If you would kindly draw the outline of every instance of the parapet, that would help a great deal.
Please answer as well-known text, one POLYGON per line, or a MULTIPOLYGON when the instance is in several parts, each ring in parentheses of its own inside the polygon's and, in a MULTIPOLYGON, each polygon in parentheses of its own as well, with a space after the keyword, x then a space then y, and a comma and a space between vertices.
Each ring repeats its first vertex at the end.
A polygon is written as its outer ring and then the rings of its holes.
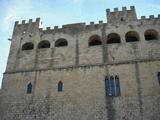
POLYGON ((160 19, 160 15, 159 13, 157 17, 156 17, 153 15, 149 15, 149 17, 143 16, 142 15, 140 20, 145 20, 156 19, 160 19))
POLYGON ((122 7, 122 10, 117 9, 119 8, 114 8, 114 9, 112 12, 110 9, 106 9, 107 18, 107 22, 110 23, 114 23, 112 24, 117 23, 115 24, 125 22, 129 22, 137 20, 136 12, 135 11, 135 7, 134 6, 130 6, 130 9, 125 8, 127 7, 122 7))
POLYGON ((104 24, 103 21, 100 20, 98 23, 96 23, 92 21, 88 24, 84 23, 76 23, 70 24, 62 25, 62 27, 54 26, 54 28, 48 27, 45 28, 47 29, 41 29, 43 28, 39 29, 45 33, 56 32, 63 31, 67 31, 65 30, 70 31, 74 33, 80 31, 82 31, 86 29, 88 30, 89 29, 93 29, 99 27, 100 27, 104 24))
POLYGON ((28 24, 35 23, 40 23, 40 18, 36 18, 35 22, 34 23, 33 19, 29 19, 29 21, 27 23, 26 20, 22 20, 21 22, 17 21, 15 22, 15 26, 20 25, 28 24))
POLYGON ((114 8, 114 11, 109 10, 111 9, 106 9, 106 12, 109 13, 113 12, 111 13, 115 12, 114 13, 116 12, 120 12, 131 11, 135 11, 135 7, 134 6, 130 6, 130 9, 127 9, 127 7, 122 7, 122 10, 117 9, 119 8, 114 8))

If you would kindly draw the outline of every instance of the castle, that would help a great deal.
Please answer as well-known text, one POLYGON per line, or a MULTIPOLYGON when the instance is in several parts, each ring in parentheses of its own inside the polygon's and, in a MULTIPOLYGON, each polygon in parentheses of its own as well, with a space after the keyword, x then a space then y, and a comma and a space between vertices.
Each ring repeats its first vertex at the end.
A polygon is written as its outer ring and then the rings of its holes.
POLYGON ((31 19, 26 23, 24 19, 22 23, 16 22, 14 28, 11 40, 11 45, 6 70, 3 77, 2 85, 2 89, 0 92, 0 120, 159 120, 160 118, 160 14, 157 18, 152 15, 148 18, 142 15, 141 19, 137 19, 137 18, 134 6, 131 6, 129 10, 124 6, 121 11, 115 8, 114 11, 106 10, 107 22, 99 21, 98 25, 93 22, 91 22, 89 26, 84 23, 80 23, 64 25, 59 29, 56 25, 53 30, 49 27, 45 30, 39 27, 41 23, 40 19, 38 17, 35 22, 31 19))

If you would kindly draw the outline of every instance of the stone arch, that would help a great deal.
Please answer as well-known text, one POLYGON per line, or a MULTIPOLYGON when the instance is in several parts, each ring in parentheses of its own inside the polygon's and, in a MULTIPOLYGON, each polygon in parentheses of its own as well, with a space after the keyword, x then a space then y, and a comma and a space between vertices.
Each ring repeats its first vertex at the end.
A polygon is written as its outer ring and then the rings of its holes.
POLYGON ((50 42, 47 40, 42 40, 44 41, 40 41, 38 45, 39 50, 40 49, 45 48, 50 48, 50 42))
POLYGON ((107 44, 118 43, 120 43, 121 42, 119 34, 115 33, 110 33, 107 38, 107 44))
POLYGON ((147 29, 149 30, 146 30, 144 34, 145 38, 145 40, 157 40, 158 38, 158 32, 156 30, 152 29, 147 29))
POLYGON ((132 42, 139 41, 139 36, 137 32, 133 31, 128 31, 130 32, 127 32, 125 36, 126 42, 132 42))
POLYGON ((62 38, 61 38, 55 41, 55 47, 63 47, 68 46, 68 41, 66 39, 62 38))
POLYGON ((28 43, 24 43, 22 46, 22 50, 30 50, 34 49, 34 44, 31 42, 26 42, 28 43))
POLYGON ((88 45, 91 46, 101 45, 102 43, 99 35, 92 35, 89 39, 88 45))

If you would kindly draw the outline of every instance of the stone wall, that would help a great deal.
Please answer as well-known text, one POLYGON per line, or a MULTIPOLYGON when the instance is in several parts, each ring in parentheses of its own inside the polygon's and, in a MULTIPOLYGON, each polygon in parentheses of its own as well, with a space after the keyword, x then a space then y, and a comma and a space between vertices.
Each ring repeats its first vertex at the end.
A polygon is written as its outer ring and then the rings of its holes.
POLYGON ((28 72, 23 72, 8 74, 4 74, 4 81, 5 81, 3 85, 6 90, 5 95, 3 98, 3 105, 8 107, 3 108, 6 113, 3 119, 11 120, 32 119, 39 120, 44 119, 48 120, 52 119, 67 120, 87 120, 85 119, 92 120, 125 120, 123 119, 130 120, 142 119, 149 120, 157 120, 157 118, 160 118, 159 113, 160 104, 159 103, 160 98, 159 93, 160 89, 156 75, 159 70, 160 62, 156 61, 154 62, 135 62, 128 64, 107 65, 99 66, 78 67, 72 68, 47 70, 28 72), (106 75, 118 75, 120 79, 121 96, 117 97, 109 97, 105 96, 105 87, 104 80, 106 75), (31 82, 34 86, 33 90, 34 90, 32 94, 26 94, 27 85, 31 82), (57 92, 57 85, 59 81, 63 81, 63 92, 57 92))
POLYGON ((24 20, 20 25, 17 21, 14 28, 8 61, 6 71, 3 77, 2 90, 0 90, 0 120, 72 120, 155 120, 160 119, 160 86, 157 77, 157 73, 160 72, 159 68, 160 64, 160 17, 156 18, 152 15, 148 20, 144 17, 139 20, 137 19, 134 7, 131 7, 131 9, 127 11, 124 7, 121 12, 116 8, 113 13, 107 10, 107 23, 99 22, 99 24, 95 24, 92 22, 88 25, 81 23, 65 25, 60 28, 56 27, 52 29, 48 27, 44 30, 39 28, 40 22, 41 24, 39 17, 34 23, 31 19, 27 24, 24 20), (120 87, 121 95, 117 97, 108 97, 105 93, 105 77, 109 75, 118 75, 120 80, 120 87), (158 33, 157 39, 146 41, 144 35, 145 31, 149 29, 154 30, 158 33), (139 41, 133 42, 126 42, 126 32, 133 31, 137 32, 139 41), (117 33, 121 39, 121 43, 107 44, 108 37, 110 33, 117 33), (89 40, 92 35, 98 35, 103 45, 89 46, 89 40), (55 47, 56 39, 65 38, 68 42, 68 46, 64 47, 55 47), (43 40, 47 40, 51 43, 49 48, 38 49, 38 44, 43 40), (33 50, 22 50, 22 46, 27 42, 32 42, 34 46, 33 50), (57 92, 57 85, 60 80, 63 84, 63 92, 57 92), (30 82, 33 87, 32 94, 27 94, 27 86, 30 82))
POLYGON ((160 19, 152 16, 148 19, 144 18, 139 20, 136 17, 135 9, 131 6, 131 10, 125 10, 125 8, 121 11, 117 11, 117 9, 113 12, 108 11, 107 18, 112 19, 118 16, 124 17, 124 21, 117 21, 116 25, 110 20, 106 23, 101 22, 100 20, 99 24, 94 24, 92 21, 90 25, 85 25, 85 23, 79 23, 75 24, 65 25, 61 28, 56 27, 53 29, 49 28, 48 26, 46 30, 39 29, 40 19, 36 19, 36 22, 29 21, 29 23, 22 22, 22 24, 15 23, 14 32, 13 31, 12 42, 6 71, 19 71, 35 69, 46 69, 55 67, 68 66, 80 65, 95 64, 99 64, 117 62, 125 62, 134 60, 139 59, 154 59, 159 58, 160 54, 159 47, 160 39, 160 28, 159 23, 160 25, 160 19), (153 30, 157 31, 158 35, 157 40, 146 41, 144 35, 146 30, 153 30), (133 42, 127 42, 125 37, 127 32, 134 31, 138 33, 138 37, 139 41, 133 42), (112 33, 116 33, 120 36, 121 42, 112 44, 107 44, 107 37, 112 33), (99 35, 101 40, 102 45, 92 46, 88 46, 89 38, 94 35, 99 35), (55 41, 61 38, 65 38, 68 42, 68 46, 64 47, 55 47, 55 41), (42 49, 38 49, 38 43, 43 40, 48 40, 51 44, 50 48, 42 49), (32 42, 34 45, 34 49, 30 50, 22 51, 22 46, 28 42, 32 42), (132 19, 125 18, 128 14, 132 19))

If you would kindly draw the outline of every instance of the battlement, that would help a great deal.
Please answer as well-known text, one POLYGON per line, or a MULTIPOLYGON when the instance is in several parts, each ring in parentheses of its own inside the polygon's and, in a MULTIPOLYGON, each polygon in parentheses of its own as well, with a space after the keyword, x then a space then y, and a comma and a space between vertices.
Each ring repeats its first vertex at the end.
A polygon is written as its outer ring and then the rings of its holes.
POLYGON ((26 20, 22 20, 21 23, 18 21, 15 22, 15 27, 17 25, 21 25, 34 23, 38 23, 40 22, 40 18, 36 18, 35 22, 32 20, 34 19, 29 19, 29 21, 27 23, 26 20))
POLYGON ((29 31, 30 34, 32 32, 29 30, 32 30, 33 26, 38 30, 42 31, 40 32, 48 33, 55 32, 66 31, 72 33, 79 32, 85 30, 101 28, 102 26, 106 24, 109 25, 116 25, 116 26, 120 24, 125 24, 129 23, 131 24, 136 21, 139 22, 146 20, 146 24, 149 20, 157 19, 160 19, 160 13, 157 18, 153 15, 150 15, 149 18, 142 16, 141 19, 137 19, 135 8, 134 6, 130 6, 130 7, 128 10, 127 7, 122 7, 121 9, 115 8, 114 8, 112 12, 111 9, 106 9, 107 18, 107 22, 105 23, 102 21, 97 22, 97 23, 92 21, 88 24, 84 23, 86 22, 62 25, 62 27, 55 26, 52 28, 53 27, 40 28, 40 23, 41 25, 40 18, 36 18, 36 20, 34 21, 31 19, 30 18, 28 22, 24 21, 26 20, 22 20, 21 22, 16 21, 15 24, 15 28, 17 28, 17 30, 14 30, 14 34, 15 33, 19 32, 20 34, 24 31, 29 31))
POLYGON ((60 31, 67 30, 81 31, 87 29, 99 28, 100 27, 104 24, 102 20, 101 20, 96 23, 92 21, 88 24, 84 23, 77 23, 62 25, 62 27, 56 26, 52 27, 54 28, 50 27, 46 27, 45 29, 41 28, 40 29, 41 31, 46 32, 60 31))
POLYGON ((114 8, 114 11, 109 10, 111 9, 106 9, 107 14, 108 13, 112 13, 115 12, 113 13, 117 12, 121 12, 130 11, 135 11, 135 7, 134 6, 130 6, 130 9, 127 9, 127 7, 122 7, 122 10, 117 9, 119 8, 114 8))
POLYGON ((149 17, 143 16, 141 16, 141 20, 145 20, 156 19, 160 19, 160 15, 159 13, 157 17, 156 17, 153 15, 149 15, 149 17))
POLYGON ((134 6, 130 6, 130 10, 126 10, 128 9, 126 7, 122 7, 122 10, 118 10, 118 8, 114 8, 114 11, 111 12, 110 9, 106 9, 107 18, 107 22, 113 24, 121 23, 130 22, 137 20, 136 12, 135 11, 135 7, 134 6))

